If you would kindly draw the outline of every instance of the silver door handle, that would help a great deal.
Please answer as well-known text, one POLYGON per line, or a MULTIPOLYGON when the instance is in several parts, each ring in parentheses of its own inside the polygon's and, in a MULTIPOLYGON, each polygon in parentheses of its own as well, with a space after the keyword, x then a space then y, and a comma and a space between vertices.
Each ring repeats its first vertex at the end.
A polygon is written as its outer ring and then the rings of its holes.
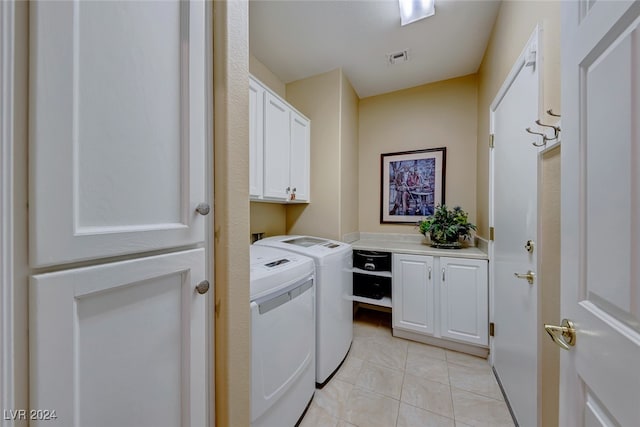
POLYGON ((431 280, 432 276, 432 267, 429 267, 428 270, 428 280, 431 280))
POLYGON ((195 209, 197 213, 204 216, 208 215, 210 211, 210 207, 209 204, 205 203, 201 203, 197 205, 196 209, 195 209))
POLYGON ((445 268, 443 268, 442 271, 442 280, 444 283, 445 279, 445 268))
POLYGON ((527 273, 523 274, 518 273, 514 273, 514 276, 520 279, 526 279, 529 284, 532 285, 533 285, 535 277, 535 273, 529 270, 527 273))

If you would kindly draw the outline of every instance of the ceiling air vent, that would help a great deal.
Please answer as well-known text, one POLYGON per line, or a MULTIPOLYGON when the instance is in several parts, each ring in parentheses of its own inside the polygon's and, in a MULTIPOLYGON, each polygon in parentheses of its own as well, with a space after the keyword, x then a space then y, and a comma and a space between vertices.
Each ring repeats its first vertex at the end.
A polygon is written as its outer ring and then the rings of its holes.
POLYGON ((399 63, 407 62, 409 59, 409 53, 408 49, 402 51, 391 53, 387 55, 388 63, 392 65, 399 63))

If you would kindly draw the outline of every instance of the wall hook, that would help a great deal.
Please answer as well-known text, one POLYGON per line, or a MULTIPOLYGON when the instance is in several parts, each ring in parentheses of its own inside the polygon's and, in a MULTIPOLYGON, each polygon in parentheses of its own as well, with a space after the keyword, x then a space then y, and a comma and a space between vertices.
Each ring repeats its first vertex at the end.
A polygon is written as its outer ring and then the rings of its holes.
POLYGON ((549 125, 542 123, 539 119, 535 121, 535 123, 542 127, 548 127, 553 129, 554 131, 554 137, 552 138, 548 138, 548 140, 557 140, 559 136, 559 134, 561 130, 559 126, 553 125, 549 125))
POLYGON ((529 127, 525 129, 530 134, 542 136, 542 143, 538 143, 534 142, 532 144, 533 146, 538 147, 546 146, 548 140, 549 140, 544 133, 532 131, 529 127))

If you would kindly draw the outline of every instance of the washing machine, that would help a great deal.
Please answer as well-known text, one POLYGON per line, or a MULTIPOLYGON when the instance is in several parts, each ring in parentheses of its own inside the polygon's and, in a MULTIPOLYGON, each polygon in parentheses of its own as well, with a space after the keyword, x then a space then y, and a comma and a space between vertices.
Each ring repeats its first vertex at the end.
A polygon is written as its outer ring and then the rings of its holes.
POLYGON ((298 422, 312 398, 315 390, 315 266, 313 260, 305 256, 268 247, 251 245, 250 250, 251 261, 250 272, 250 299, 252 342, 251 361, 251 427, 272 427, 293 426, 298 422))
POLYGON ((316 303, 317 307, 316 322, 316 381, 320 387, 326 383, 344 360, 350 347, 353 336, 353 303, 352 246, 346 243, 310 236, 295 236, 291 235, 270 237, 257 241, 253 245, 272 247, 307 256, 314 259, 316 268, 316 303))

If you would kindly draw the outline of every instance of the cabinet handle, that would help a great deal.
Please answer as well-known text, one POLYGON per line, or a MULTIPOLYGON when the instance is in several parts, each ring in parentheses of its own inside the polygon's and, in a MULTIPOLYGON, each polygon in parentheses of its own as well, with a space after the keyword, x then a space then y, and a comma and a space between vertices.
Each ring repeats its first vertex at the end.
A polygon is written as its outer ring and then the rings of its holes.
POLYGON ((289 187, 286 188, 286 193, 288 194, 290 192, 291 188, 289 187))
POLYGON ((297 192, 296 191, 296 187, 293 188, 293 193, 297 192))
POLYGON ((445 268, 442 268, 442 282, 446 281, 445 280, 445 268))
POLYGON ((429 267, 428 270, 428 280, 431 280, 432 276, 432 267, 429 267))

